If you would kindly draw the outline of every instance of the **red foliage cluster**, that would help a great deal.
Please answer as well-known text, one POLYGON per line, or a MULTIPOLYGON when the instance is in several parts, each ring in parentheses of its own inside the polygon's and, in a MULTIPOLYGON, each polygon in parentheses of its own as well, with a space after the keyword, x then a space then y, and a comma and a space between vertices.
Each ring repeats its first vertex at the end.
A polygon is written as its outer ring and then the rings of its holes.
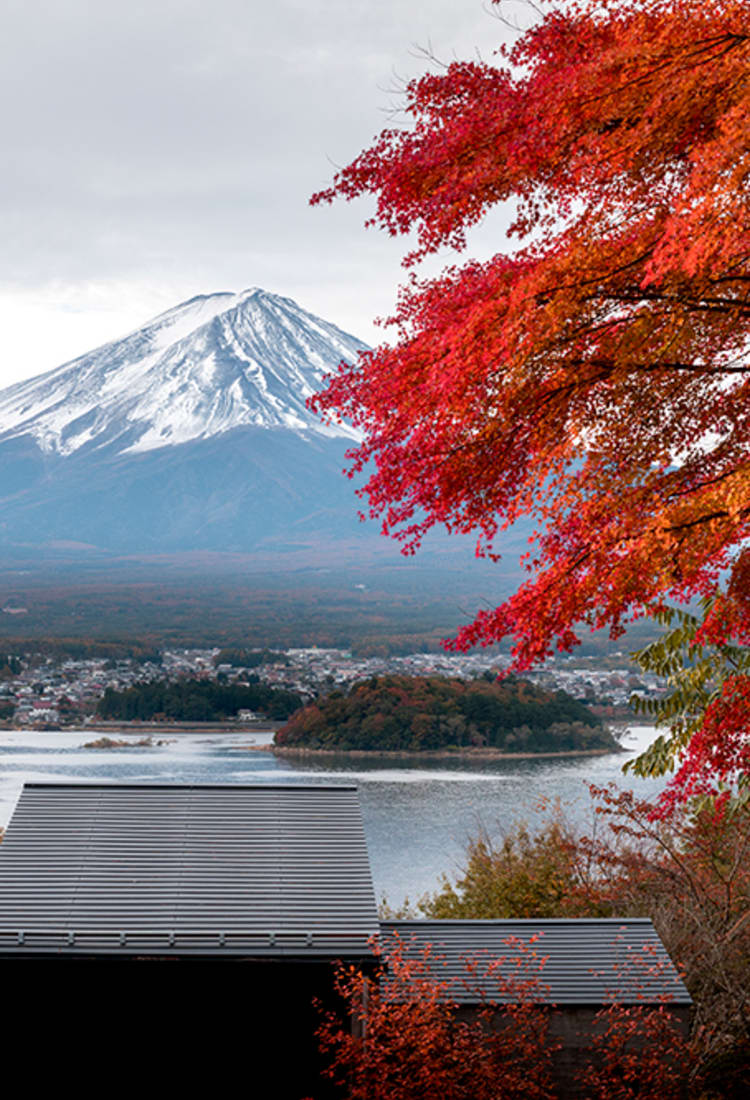
POLYGON ((417 953, 396 937, 375 981, 354 967, 340 967, 337 976, 337 991, 345 1002, 354 1021, 356 1034, 334 1014, 326 1017, 318 1033, 322 1049, 330 1058, 329 1077, 346 1085, 348 1100, 422 1100, 429 1095, 454 1100, 470 1096, 476 1100, 494 1100, 499 1095, 536 1100, 552 1100, 550 1062, 553 1046, 547 1043, 547 1018, 531 1004, 538 979, 517 973, 505 978, 498 962, 493 969, 499 996, 510 998, 502 1007, 504 1025, 498 1029, 488 1026, 493 1007, 488 1005, 471 1020, 457 1020, 448 983, 434 974, 439 961, 429 949, 417 953))
MULTIPOLYGON (((511 938, 507 942, 514 960, 501 958, 484 967, 468 959, 463 985, 472 990, 492 983, 496 994, 480 997, 480 1008, 460 1016, 448 983, 435 975, 441 961, 429 947, 419 951, 396 935, 376 977, 367 976, 355 967, 340 965, 335 986, 347 1007, 353 1028, 336 1013, 325 1015, 318 1033, 321 1049, 328 1059, 328 1076, 346 1089, 347 1100, 424 1100, 429 1096, 445 1100, 554 1100, 558 1093, 553 1062, 561 1044, 549 1035, 552 1006, 544 1003, 543 969, 545 960, 530 943, 511 938)), ((689 1045, 682 1039, 665 1008, 610 1005, 600 1011, 590 1038, 589 1054, 580 1065, 581 1095, 591 1100, 677 1100, 686 1081, 692 1058, 689 1045)))
MULTIPOLYGON (((526 513, 538 522, 529 580, 499 608, 481 611, 453 643, 462 648, 513 635, 517 669, 576 644, 576 623, 620 631, 624 621, 668 597, 680 600, 713 593, 750 528, 750 382, 746 351, 750 325, 750 10, 742 0, 582 0, 552 8, 494 64, 460 61, 408 85, 405 106, 412 128, 387 130, 313 201, 372 193, 378 201, 373 221, 394 235, 416 230, 418 244, 407 263, 446 245, 463 246, 466 232, 496 203, 514 201, 516 250, 449 269, 438 279, 411 282, 402 292, 394 320, 400 337, 340 371, 312 404, 327 416, 348 416, 366 435, 352 456, 354 470, 375 463, 366 488, 370 513, 412 553, 432 525, 479 534, 478 553, 490 554, 498 531, 526 513)), ((748 623, 746 596, 739 618, 748 623)))
POLYGON ((612 1005, 601 1013, 602 1030, 592 1040, 592 1058, 581 1074, 581 1095, 588 1100, 634 1100, 648 1097, 660 1100, 684 1097, 689 1065, 683 1060, 687 1046, 681 1042, 666 1008, 612 1005))
MULTIPOLYGON (((410 278, 392 319, 399 337, 343 366, 311 404, 329 418, 347 417, 364 432, 364 442, 351 452, 352 474, 368 466, 369 513, 412 554, 433 524, 478 536, 477 555, 494 557, 497 534, 525 514, 536 521, 526 583, 500 606, 482 611, 448 644, 460 649, 513 637, 514 668, 521 670, 577 643, 580 625, 622 633, 625 622, 665 605, 723 593, 704 632, 711 641, 750 639, 750 562, 739 552, 750 534, 750 363, 750 6, 743 0, 574 0, 561 6, 549 2, 537 22, 500 54, 500 63, 458 62, 408 84, 404 105, 411 127, 386 130, 312 202, 373 194, 377 203, 373 222, 393 235, 416 232, 417 246, 404 260, 408 265, 444 246, 464 247, 467 232, 496 203, 514 203, 513 246, 486 262, 467 262, 434 279, 410 278)), ((705 765, 747 764, 746 728, 730 716, 746 697, 736 683, 716 706, 694 751, 705 765), (734 727, 725 752, 715 746, 734 727)))
MULTIPOLYGON (((735 800, 721 806, 679 807, 666 822, 654 817, 654 804, 612 784, 606 788, 591 787, 593 813, 589 830, 583 835, 567 820, 560 805, 548 805, 546 821, 532 834, 523 823, 493 842, 486 836, 470 842, 463 871, 454 884, 446 880, 438 892, 418 903, 418 914, 433 919, 588 917, 649 917, 694 1000, 691 1048, 698 1061, 686 1095, 699 1096, 694 1076, 707 1076, 706 1100, 715 1095, 745 1097, 750 1089, 750 991, 747 978, 750 953, 750 804, 735 800), (714 1093, 712 1088, 736 1072, 738 1090, 714 1093)), ((624 962, 608 985, 615 1005, 635 988, 653 992, 665 988, 657 957, 647 950, 636 953, 625 951, 615 956, 624 962)), ((647 1012, 619 1012, 613 1007, 621 1039, 627 1018, 640 1017, 644 1042, 650 1048, 652 1027, 657 1037, 662 1025, 647 1012)), ((689 1065, 689 1051, 677 1046, 678 1064, 689 1065)), ((608 1030, 609 1009, 600 1017, 603 1034, 608 1030)), ((653 1078, 659 1081, 658 1057, 653 1078)))

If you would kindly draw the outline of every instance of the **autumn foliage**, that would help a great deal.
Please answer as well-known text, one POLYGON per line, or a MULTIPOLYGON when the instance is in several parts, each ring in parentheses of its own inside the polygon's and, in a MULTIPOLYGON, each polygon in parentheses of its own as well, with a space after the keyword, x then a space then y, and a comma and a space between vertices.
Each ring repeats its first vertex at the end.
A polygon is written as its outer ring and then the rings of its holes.
MULTIPOLYGON (((375 947, 380 966, 374 975, 342 964, 337 971, 336 986, 353 1026, 336 1013, 325 1014, 318 1035, 330 1079, 340 1085, 347 1100, 546 1100, 572 1094, 573 1080, 562 1086, 554 1062, 561 1045, 549 1028, 556 1009, 549 1004, 544 979, 543 943, 511 937, 506 940, 508 955, 485 963, 468 957, 462 985, 469 991, 489 984, 495 991, 477 998, 477 1008, 461 1013, 454 986, 440 977, 441 957, 429 947, 419 949, 396 933, 389 945, 375 947)), ((575 1094, 586 1100, 675 1100, 683 1095, 692 1060, 692 1047, 684 1040, 665 1006, 620 1005, 614 1002, 602 1008, 593 1021, 588 1045, 582 1043, 576 1075, 579 1087, 575 1094)))
MULTIPOLYGON (((319 1033, 331 1077, 351 1100, 397 1100, 503 1098, 563 1094, 587 1100, 740 1100, 750 1089, 750 995, 747 979, 750 940, 750 807, 736 803, 720 817, 709 809, 676 813, 668 824, 653 818, 650 804, 616 788, 591 788, 594 812, 589 830, 574 829, 557 803, 546 808, 536 830, 520 823, 497 842, 485 836, 470 844, 464 874, 418 904, 419 915, 435 920, 533 917, 650 917, 693 998, 692 1031, 688 1040, 676 1028, 667 998, 657 1005, 645 993, 663 966, 650 949, 623 959, 611 998, 577 1036, 574 1080, 559 1074, 556 1009, 549 1004, 544 936, 506 939, 507 955, 490 960, 467 956, 465 974, 447 982, 439 950, 414 947, 407 933, 379 947, 380 973, 366 973, 341 965, 337 987, 355 1023, 353 1030, 339 1015, 327 1014, 319 1033), (482 991, 475 1016, 458 1010, 457 988, 482 991), (623 1004, 623 991, 640 986, 645 996, 623 1004)), ((415 918, 413 909, 399 915, 415 918)))
MULTIPOLYGON (((449 985, 435 973, 441 962, 428 948, 420 952, 397 936, 384 957, 381 946, 375 947, 380 963, 378 974, 367 976, 355 967, 339 967, 336 990, 345 1002, 355 1025, 353 1031, 334 1013, 324 1019, 319 1034, 322 1050, 329 1055, 329 1077, 345 1086, 348 1100, 422 1100, 431 1096, 452 1100, 496 1100, 501 1096, 511 1100, 550 1100, 554 1095, 549 1063, 555 1045, 547 1041, 548 1019, 535 1003, 541 996, 539 959, 531 946, 519 943, 521 964, 506 974, 499 959, 490 968, 497 987, 497 998, 509 1001, 499 1007, 493 999, 471 1019, 457 1020, 449 985), (492 1028, 489 1020, 498 1006, 504 1026, 492 1028)), ((475 977, 468 966, 467 983, 475 977)))
POLYGON ((466 681, 435 676, 380 676, 354 684, 347 694, 337 690, 302 707, 276 732, 275 745, 285 748, 305 747, 365 751, 437 751, 489 746, 507 752, 522 751, 617 750, 617 742, 585 705, 564 691, 548 692, 525 681, 509 678, 499 683, 491 672, 488 676, 466 681))
MULTIPOLYGON (((410 553, 434 524, 478 535, 478 553, 492 555, 499 532, 524 514, 537 523, 525 583, 499 607, 481 611, 452 643, 463 648, 512 636, 517 670, 574 645, 581 625, 621 632, 624 622, 672 601, 715 598, 709 640, 750 641, 750 552, 741 549, 750 531, 750 364, 750 6, 743 0, 576 0, 542 5, 540 17, 493 61, 456 62, 411 82, 405 92, 406 127, 388 129, 312 201, 373 195, 377 205, 371 221, 393 235, 413 234, 407 265, 445 246, 464 247, 468 232, 495 204, 508 203, 513 211, 508 248, 486 261, 466 261, 429 280, 413 276, 401 292, 393 319, 398 337, 343 367, 313 403, 326 417, 347 417, 365 433, 352 455, 352 473, 368 465, 368 513, 410 553)), ((715 724, 743 702, 745 689, 735 684, 710 720, 715 724)), ((742 760, 710 759, 725 778, 742 760)))
POLYGON ((593 1037, 590 1060, 580 1075, 580 1096, 586 1100, 647 1100, 672 1100, 689 1095, 690 1077, 691 1048, 681 1040, 665 1007, 658 1008, 612 1005, 600 1012, 601 1030, 593 1037))
MULTIPOLYGON (((485 834, 469 843, 464 870, 454 883, 446 879, 439 890, 399 916, 459 919, 537 917, 649 917, 694 999, 693 1028, 694 1051, 706 1075, 725 1081, 730 1071, 738 1074, 736 1095, 744 1097, 750 1084, 750 991, 747 980, 750 951, 750 806, 737 801, 718 810, 710 804, 701 809, 675 808, 667 822, 653 815, 654 804, 627 791, 592 787, 591 820, 585 830, 572 824, 559 804, 539 808, 542 815, 535 828, 521 823, 498 838, 485 834)), ((621 1043, 637 1015, 622 1008, 608 1015, 605 1032, 612 1026, 623 1058, 628 1058, 628 1045, 621 1043)), ((652 1016, 639 1021, 650 1044, 658 1047, 663 1024, 652 1016)))

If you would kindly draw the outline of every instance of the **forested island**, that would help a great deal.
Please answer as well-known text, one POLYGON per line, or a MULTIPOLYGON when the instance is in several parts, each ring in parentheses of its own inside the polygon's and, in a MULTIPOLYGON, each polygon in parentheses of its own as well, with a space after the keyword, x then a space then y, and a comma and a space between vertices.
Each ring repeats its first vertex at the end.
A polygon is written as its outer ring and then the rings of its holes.
POLYGON ((610 732, 588 708, 563 690, 547 691, 512 676, 499 683, 491 672, 472 681, 439 677, 381 676, 354 685, 348 693, 336 691, 299 709, 276 734, 275 743, 281 749, 418 752, 439 750, 490 749, 512 753, 588 751, 616 751, 619 746, 610 732))

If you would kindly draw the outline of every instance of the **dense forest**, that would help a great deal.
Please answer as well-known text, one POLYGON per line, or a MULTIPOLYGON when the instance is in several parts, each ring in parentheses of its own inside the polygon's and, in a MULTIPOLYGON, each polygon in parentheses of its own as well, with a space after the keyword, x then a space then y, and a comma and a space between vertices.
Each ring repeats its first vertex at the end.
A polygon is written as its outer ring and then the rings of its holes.
POLYGON ((189 679, 175 682, 161 681, 138 684, 123 691, 107 688, 99 704, 98 713, 103 718, 127 721, 135 720, 218 721, 235 717, 240 709, 252 710, 274 720, 284 720, 302 705, 301 697, 292 692, 271 688, 252 677, 249 683, 222 684, 210 681, 189 679))
POLYGON ((139 663, 161 663, 162 658, 160 650, 150 643, 129 639, 107 639, 58 636, 60 637, 10 637, 3 639, 2 646, 7 655, 0 655, 0 668, 11 659, 16 660, 22 655, 26 658, 50 658, 55 661, 96 659, 103 658, 113 660, 132 660, 139 663))
MULTIPOLYGON (((52 657, 59 642, 69 656, 98 656, 128 656, 125 649, 146 653, 170 647, 285 648, 310 646, 347 648, 360 657, 386 656, 441 650, 441 640, 452 635, 462 620, 464 607, 484 594, 463 577, 448 571, 428 584, 426 579, 415 588, 399 570, 377 581, 362 570, 342 570, 327 580, 317 574, 229 573, 210 559, 203 568, 188 569, 168 561, 133 563, 129 568, 102 563, 65 570, 47 567, 20 573, 18 568, 0 568, 0 584, 6 600, 27 610, 23 615, 0 614, 0 643, 4 651, 20 653, 42 645, 52 657), (365 579, 368 588, 357 587, 365 579)), ((610 641, 607 630, 586 635, 578 653, 603 658, 618 653, 618 668, 627 662, 626 652, 652 640, 660 631, 649 621, 631 625, 625 638, 610 641)))
POLYGON ((378 676, 353 686, 347 695, 337 691, 298 710, 275 736, 277 746, 359 750, 414 751, 487 746, 510 752, 524 751, 539 752, 617 748, 617 742, 588 708, 564 691, 545 691, 525 681, 510 677, 499 683, 491 674, 469 681, 436 677, 378 676))

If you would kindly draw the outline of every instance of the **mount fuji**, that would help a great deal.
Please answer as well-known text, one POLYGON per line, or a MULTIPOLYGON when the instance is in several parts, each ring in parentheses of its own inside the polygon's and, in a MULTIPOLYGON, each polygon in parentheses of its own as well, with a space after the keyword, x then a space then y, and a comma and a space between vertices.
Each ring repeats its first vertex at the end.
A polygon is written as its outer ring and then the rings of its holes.
POLYGON ((325 438, 352 438, 354 433, 345 427, 325 427, 305 408, 305 400, 319 387, 323 376, 343 359, 351 360, 364 345, 360 341, 307 312, 291 300, 253 288, 239 294, 223 293, 196 297, 160 315, 121 340, 106 345, 48 373, 0 391, 0 438, 3 442, 29 436, 43 454, 67 457, 82 451, 136 454, 219 436, 237 428, 286 429, 299 434, 314 433, 325 438))
MULTIPOLYGON (((365 344, 290 300, 255 288, 240 292, 198 296, 158 316, 138 330, 46 373, 0 391, 0 560, 93 562, 123 558, 227 567, 240 555, 243 569, 277 572, 344 569, 395 569, 400 577, 449 572, 463 580, 499 579, 497 568, 475 560, 472 539, 434 535, 416 559, 403 559, 393 541, 380 537, 378 524, 360 524, 353 482, 341 474, 356 433, 348 424, 324 425, 306 408, 306 400, 342 360, 351 361, 365 344)), ((506 540, 505 549, 525 550, 525 530, 521 539, 506 540)))
POLYGON ((362 537, 352 483, 341 475, 346 450, 357 436, 348 425, 324 426, 306 407, 305 400, 343 359, 350 361, 365 344, 300 307, 294 301, 254 288, 238 294, 220 293, 196 297, 158 316, 125 338, 105 345, 50 372, 0 391, 0 545, 28 550, 72 546, 118 553, 166 553, 201 550, 248 552, 362 537))

